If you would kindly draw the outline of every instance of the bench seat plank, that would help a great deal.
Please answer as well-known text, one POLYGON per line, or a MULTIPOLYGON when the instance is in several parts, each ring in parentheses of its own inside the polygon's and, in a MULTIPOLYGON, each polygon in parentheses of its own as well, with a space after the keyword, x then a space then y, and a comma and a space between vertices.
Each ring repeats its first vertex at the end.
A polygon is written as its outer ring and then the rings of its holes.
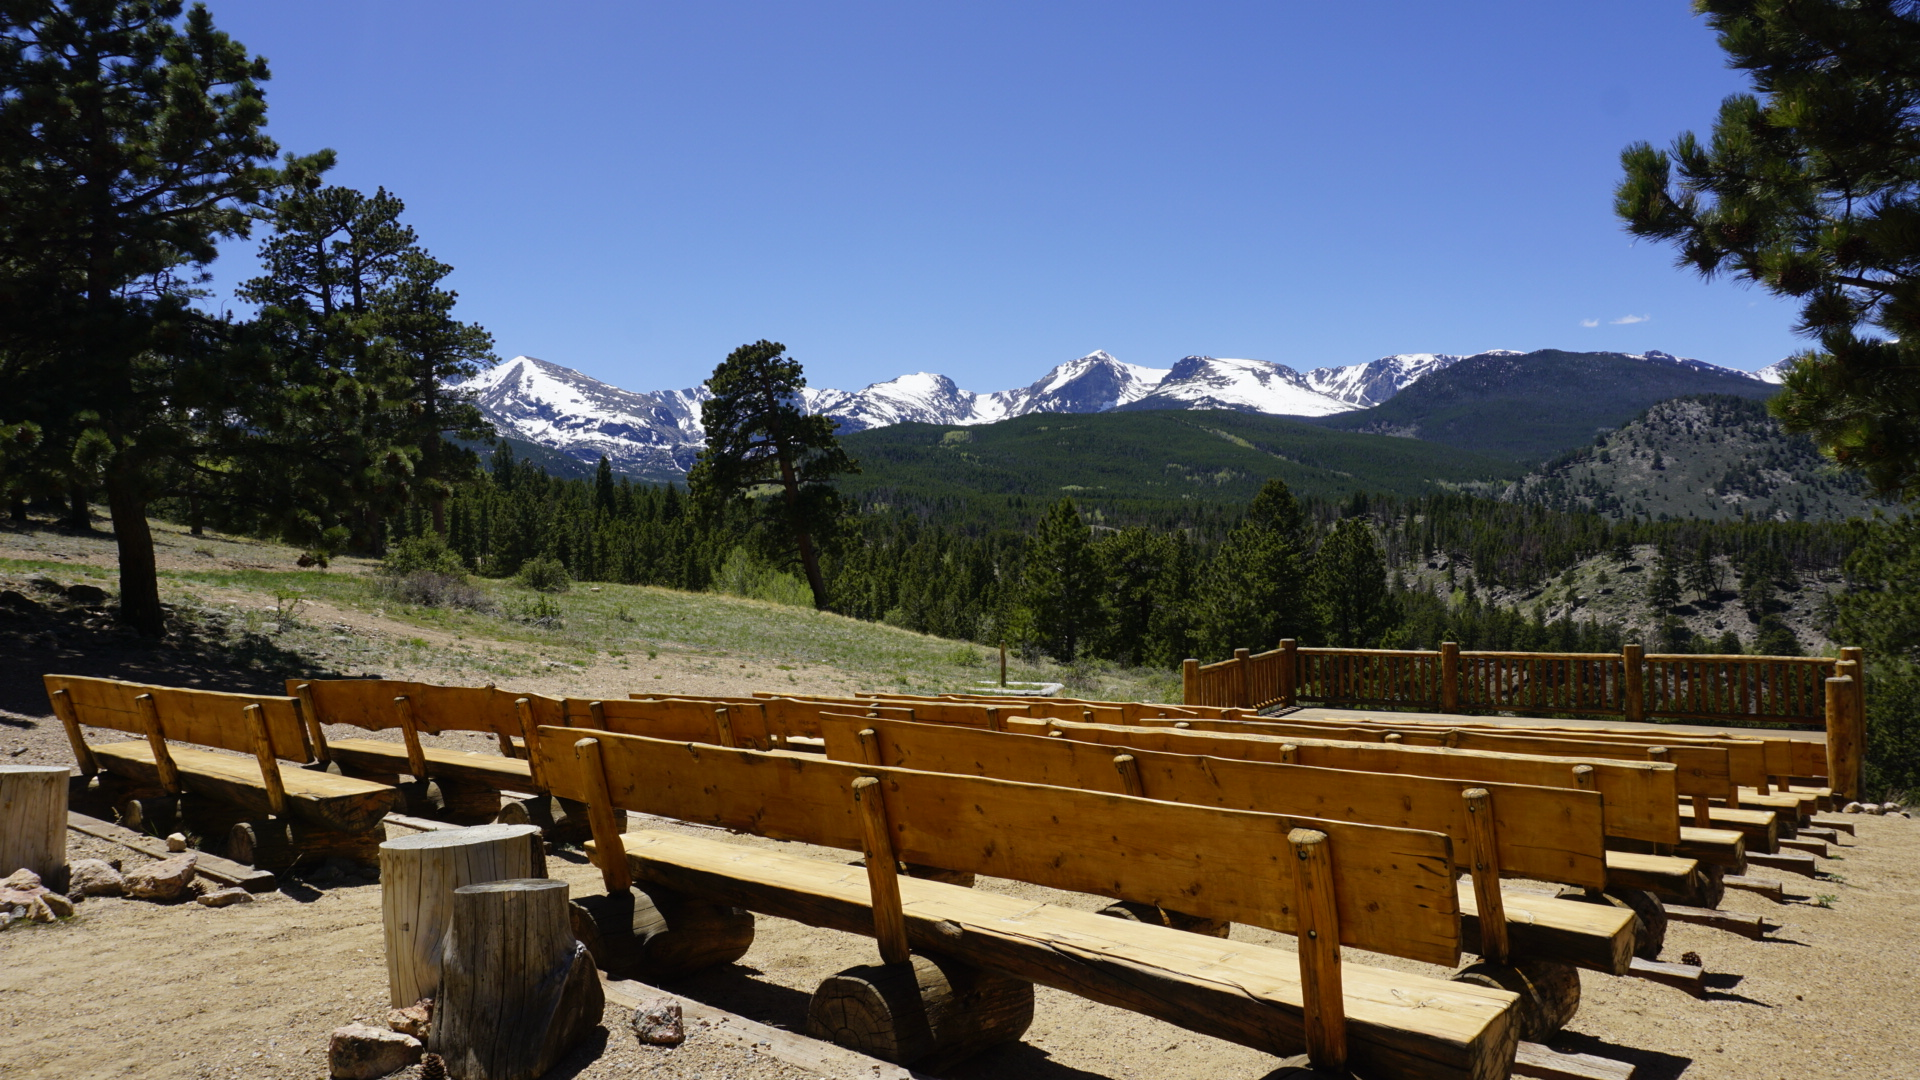
POLYGON ((1719 866, 1729 873, 1740 874, 1745 873, 1745 861, 1746 842, 1744 834, 1735 829, 1682 826, 1680 843, 1673 848, 1676 855, 1697 860, 1702 864, 1719 866))
POLYGON ((1778 851, 1778 841, 1785 835, 1791 835, 1791 829, 1784 827, 1779 815, 1771 810, 1742 809, 1716 806, 1709 808, 1709 818, 1713 829, 1736 831, 1742 834, 1747 852, 1774 853, 1778 851))
MULTIPOLYGON (((1502 888, 1502 900, 1514 957, 1544 957, 1606 974, 1619 976, 1629 974, 1635 938, 1632 912, 1622 908, 1542 896, 1538 894, 1502 888)), ((1463 878, 1456 884, 1462 913, 1462 950, 1480 952, 1480 924, 1476 897, 1471 878, 1463 878)))
MULTIPOLYGON (((546 789, 534 783, 529 760, 435 747, 422 746, 430 776, 508 790, 544 794, 546 789)), ((329 740, 331 755, 344 766, 385 773, 410 774, 406 748, 403 744, 369 739, 329 740)))
POLYGON ((1646 890, 1664 898, 1689 900, 1698 894, 1698 861, 1690 858, 1622 851, 1608 851, 1608 878, 1611 885, 1646 890))
MULTIPOLYGON (((284 767, 281 772, 289 813, 314 825, 351 833, 371 831, 396 806, 399 792, 388 786, 310 769, 284 767)), ((168 748, 185 790, 239 806, 252 815, 264 819, 272 813, 258 759, 173 744, 168 748)), ((131 740, 93 746, 93 753, 104 769, 142 784, 159 786, 159 773, 150 743, 131 740)))
MULTIPOLYGON (((948 955, 1279 1056, 1297 1054, 1305 1047, 1298 959, 1291 951, 1222 940, 922 879, 903 877, 900 882, 910 944, 917 950, 948 955)), ((1350 1057, 1355 1072, 1379 1077, 1496 1080, 1506 1077, 1515 1052, 1514 996, 1503 991, 1347 963, 1342 966, 1350 1057)), ((802 923, 870 936, 874 929, 865 870, 762 848, 654 831, 627 833, 624 843, 636 878, 723 903, 802 923)))

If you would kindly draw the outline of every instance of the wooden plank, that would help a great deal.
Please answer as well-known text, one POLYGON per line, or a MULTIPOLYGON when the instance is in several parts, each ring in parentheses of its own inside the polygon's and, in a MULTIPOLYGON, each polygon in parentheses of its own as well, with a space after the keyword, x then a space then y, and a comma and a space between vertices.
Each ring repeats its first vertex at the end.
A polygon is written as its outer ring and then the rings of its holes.
POLYGON ((578 727, 602 727, 609 731, 677 741, 691 741, 720 745, 715 710, 722 706, 715 702, 683 699, 615 699, 595 700, 568 698, 563 701, 563 724, 578 727))
POLYGON ((1728 887, 1762 894, 1776 901, 1784 901, 1785 895, 1784 884, 1779 881, 1748 876, 1729 875, 1723 878, 1723 883, 1728 887))
MULTIPOLYGON (((361 833, 372 830, 398 802, 398 790, 372 782, 306 769, 292 769, 282 773, 288 814, 316 825, 344 832, 361 833)), ((184 790, 236 805, 255 817, 267 818, 273 811, 257 759, 177 746, 172 751, 184 790)), ((127 741, 96 746, 96 756, 104 769, 138 782, 158 786, 158 776, 150 749, 144 742, 127 741)))
POLYGON ((1422 747, 1220 732, 1204 732, 1152 726, 1120 727, 1049 721, 1040 730, 1059 730, 1072 740, 1234 759, 1281 761, 1282 747, 1293 746, 1297 764, 1362 772, 1415 775, 1472 781, 1566 788, 1580 787, 1573 770, 1587 765, 1595 789, 1602 795, 1606 834, 1670 845, 1678 842, 1680 825, 1672 767, 1633 762, 1571 759, 1422 747))
MULTIPOLYGON (((1190 805, 984 778, 845 764, 796 755, 683 744, 610 733, 600 736, 611 797, 617 807, 847 850, 862 850, 865 837, 847 794, 854 779, 870 774, 881 779, 896 855, 906 861, 1167 907, 1188 914, 1294 932, 1293 857, 1285 835, 1301 826, 1329 833, 1339 880, 1394 883, 1397 888, 1355 889, 1340 897, 1343 944, 1444 965, 1458 960, 1459 918, 1449 840, 1443 834, 1190 805)), ((580 798, 579 766, 552 753, 555 738, 567 745, 594 732, 550 727, 541 736, 555 795, 580 798)))
POLYGON ((1763 940, 1766 934, 1779 929, 1780 925, 1767 920, 1762 916, 1670 904, 1664 904, 1668 920, 1707 926, 1736 933, 1755 940, 1763 940))
MULTIPOLYGON (((1299 1053, 1305 1046, 1297 957, 1291 951, 1236 944, 1226 951, 1216 939, 916 878, 901 878, 910 945, 918 951, 952 956, 1281 1057, 1299 1053)), ((1515 1040, 1514 996, 1502 991, 1347 963, 1342 969, 1350 1066, 1363 1075, 1501 1080, 1508 1074, 1515 1040)), ((626 835, 628 853, 637 877, 696 896, 811 925, 864 935, 873 932, 866 877, 859 868, 686 835, 641 831, 626 835)))
MULTIPOLYGON (((1462 791, 1478 785, 1490 793, 1500 872, 1598 888, 1606 884, 1602 799, 1596 792, 1515 784, 1475 784, 1452 779, 1362 772, 1139 749, 1130 752, 1143 796, 1168 801, 1444 832, 1454 839, 1457 857, 1467 851, 1472 829, 1462 791)), ((1000 734, 948 726, 822 714, 822 730, 830 760, 866 763, 857 732, 871 728, 879 744, 879 765, 992 778, 1131 795, 1110 746, 1017 733, 1000 734)))
MULTIPOLYGON (((544 794, 544 788, 533 781, 530 761, 423 745, 422 750, 430 774, 435 777, 487 786, 544 794)), ((354 739, 333 741, 329 747, 341 765, 370 772, 397 774, 407 772, 409 763, 406 748, 399 744, 373 740, 354 739)))
POLYGON ((1681 841, 1673 850, 1675 855, 1695 859, 1703 864, 1719 866, 1725 871, 1737 874, 1744 872, 1746 864, 1746 851, 1745 836, 1739 830, 1682 826, 1681 841))
POLYGON ((1562 1053, 1536 1043, 1520 1042, 1517 1048, 1511 1075, 1545 1080, 1631 1080, 1635 1070, 1634 1064, 1590 1055, 1562 1053))
POLYGON ((1631 966, 1630 976, 1678 988, 1696 997, 1703 997, 1707 989, 1704 970, 1700 966, 1650 960, 1634 957, 1631 966))
POLYGON ((1709 807, 1709 819, 1714 829, 1739 832, 1743 837, 1750 857, 1753 852, 1769 853, 1776 852, 1783 829, 1778 815, 1769 810, 1752 810, 1722 807, 1709 807))
POLYGON ((1749 862, 1754 865, 1774 870, 1796 873, 1810 878, 1817 877, 1820 872, 1819 865, 1813 855, 1797 852, 1782 852, 1778 853, 1749 853, 1749 862))
POLYGON ((1700 864, 1694 859, 1614 850, 1607 854, 1609 883, 1650 891, 1665 897, 1687 898, 1695 895, 1700 864))
MULTIPOLYGON (((163 841, 114 824, 69 810, 68 829, 111 842, 156 859, 165 859, 173 856, 163 841)), ((277 887, 277 880, 274 874, 202 852, 196 852, 196 873, 227 886, 240 886, 250 892, 270 891, 277 887)))
POLYGON ((79 676, 47 675, 43 678, 49 693, 65 688, 79 723, 145 736, 146 730, 137 697, 151 693, 166 740, 250 754, 254 752, 254 736, 241 711, 247 704, 261 704, 276 758, 303 763, 312 760, 294 698, 169 687, 79 676))
MULTIPOLYGON (((408 697, 418 732, 430 734, 463 731, 512 736, 521 734, 513 700, 528 696, 491 687, 451 686, 403 680, 374 679, 358 680, 321 680, 291 679, 287 681, 288 695, 298 695, 304 686, 322 723, 349 725, 372 731, 391 729, 400 725, 392 703, 396 697, 408 697)), ((544 722, 552 722, 558 717, 546 716, 544 722)))
MULTIPOLYGON (((1501 893, 1511 949, 1516 957, 1548 959, 1611 975, 1626 975, 1629 970, 1634 942, 1633 914, 1624 908, 1556 898, 1513 888, 1503 888, 1501 893)), ((1462 947, 1466 952, 1482 953, 1478 904, 1471 882, 1463 879, 1457 887, 1462 917, 1462 947)))
POLYGON ((1348 1058, 1346 1020, 1343 1004, 1338 919, 1335 878, 1327 835, 1315 829, 1295 828, 1287 837, 1299 861, 1294 875, 1298 930, 1297 944, 1303 997, 1306 1050, 1311 1068, 1334 1075, 1345 1072, 1348 1058))

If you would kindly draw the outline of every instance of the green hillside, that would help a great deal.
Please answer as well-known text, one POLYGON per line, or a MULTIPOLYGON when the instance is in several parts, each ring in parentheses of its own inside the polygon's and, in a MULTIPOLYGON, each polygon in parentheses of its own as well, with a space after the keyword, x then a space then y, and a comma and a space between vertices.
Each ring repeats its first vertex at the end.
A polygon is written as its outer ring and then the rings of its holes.
POLYGON ((1510 463, 1468 451, 1377 435, 1330 431, 1296 419, 1225 411, 1149 411, 1090 414, 1035 414, 992 424, 967 427, 902 424, 842 436, 842 444, 861 463, 862 473, 839 482, 844 491, 871 502, 895 497, 923 500, 993 496, 1049 501, 1067 495, 1086 502, 1209 501, 1244 504, 1269 477, 1280 477, 1302 496, 1338 497, 1360 490, 1413 496, 1432 493, 1449 484, 1517 477, 1520 470, 1510 463))
POLYGON ((1870 513, 1874 506, 1859 478, 1842 474, 1804 437, 1787 435, 1759 401, 1724 395, 1705 395, 1663 402, 1588 446, 1566 454, 1504 489, 1499 497, 1566 510, 1589 509, 1615 517, 1789 520, 1838 520, 1870 513))
POLYGON ((1540 350, 1526 355, 1474 356, 1418 381, 1378 407, 1313 420, 1325 428, 1415 438, 1532 465, 1592 441, 1602 429, 1617 427, 1660 401, 1688 395, 1723 394, 1750 399, 1770 398, 1778 387, 1750 379, 1668 362, 1637 359, 1619 354, 1540 350))

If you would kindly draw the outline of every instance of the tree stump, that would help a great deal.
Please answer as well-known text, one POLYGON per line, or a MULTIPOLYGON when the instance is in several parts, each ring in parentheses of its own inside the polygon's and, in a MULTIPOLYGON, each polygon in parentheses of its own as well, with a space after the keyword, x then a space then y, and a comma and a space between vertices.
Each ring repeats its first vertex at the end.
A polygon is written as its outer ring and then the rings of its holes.
POLYGON ((359 834, 322 828, 300 820, 272 819, 237 822, 230 827, 225 838, 225 855, 233 861, 268 870, 285 870, 303 859, 313 863, 332 856, 370 863, 377 862, 384 835, 383 827, 359 834))
POLYGON ((1657 898, 1645 890, 1614 886, 1607 888, 1604 892, 1569 886, 1560 891, 1559 898, 1606 904, 1628 909, 1636 915, 1634 955, 1644 960, 1656 960, 1662 951, 1668 922, 1665 908, 1657 898))
POLYGON ((533 847, 539 840, 536 827, 497 824, 422 833, 391 840, 379 845, 383 912, 390 990, 393 1007, 406 1007, 425 997, 434 997, 441 980, 442 946, 452 912, 454 890, 477 883, 528 877, 533 867, 533 847))
POLYGON ((482 823, 492 821, 502 808, 503 800, 498 788, 483 784, 439 778, 433 781, 442 810, 450 819, 470 823, 482 823))
POLYGON ((1226 938, 1231 930, 1231 922, 1224 922, 1161 908, 1154 905, 1127 901, 1117 901, 1100 910, 1099 914, 1126 920, 1156 925, 1217 938, 1226 938))
POLYGON ((855 966, 826 979, 813 994, 808 1011, 807 1034, 903 1066, 931 1058, 940 1068, 992 1046, 1021 1038, 1033 1019, 1034 999, 1033 984, 949 958, 914 955, 905 963, 855 966))
POLYGON ((66 846, 69 769, 63 766, 0 765, 0 878, 22 868, 36 872, 48 888, 63 892, 67 884, 66 846))
POLYGON ((521 878, 467 885, 453 890, 451 921, 444 940, 441 981, 434 1008, 429 1048, 445 1060, 448 1073, 463 1080, 533 1080, 545 1073, 602 1020, 605 994, 586 949, 574 937, 570 924, 567 884, 558 880, 521 878))
POLYGON ((1511 991, 1519 996, 1520 1040, 1528 1042, 1545 1042, 1576 1015, 1581 1001, 1581 986, 1578 970, 1569 964, 1542 960, 1525 960, 1515 964, 1502 964, 1486 961, 1475 962, 1451 976, 1451 980, 1511 991))
POLYGON ((732 963, 746 953, 754 940, 754 916, 743 909, 718 905, 652 884, 638 883, 625 893, 585 896, 571 902, 573 933, 591 952, 596 964, 614 977, 657 982, 718 965, 732 963))

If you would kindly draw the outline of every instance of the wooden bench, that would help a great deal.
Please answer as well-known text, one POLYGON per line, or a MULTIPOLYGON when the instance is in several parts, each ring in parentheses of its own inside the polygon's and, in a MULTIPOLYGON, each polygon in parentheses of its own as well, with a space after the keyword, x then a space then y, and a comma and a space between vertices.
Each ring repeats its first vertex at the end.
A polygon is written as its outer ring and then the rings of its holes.
POLYGON ((392 787, 311 769, 281 767, 282 760, 302 764, 315 762, 309 730, 298 699, 159 686, 88 677, 49 675, 43 677, 54 711, 62 720, 82 772, 91 776, 104 769, 141 789, 172 795, 189 793, 237 808, 247 819, 291 821, 325 832, 365 838, 395 806, 396 793, 392 787), (88 745, 82 725, 127 732, 143 739, 88 745))
POLYGON ((1441 832, 1451 836, 1471 879, 1460 884, 1465 948, 1502 964, 1512 956, 1570 964, 1613 975, 1628 975, 1634 950, 1633 915, 1621 909, 1501 891, 1502 874, 1602 890, 1609 882, 1599 794, 1591 791, 1365 773, 1134 749, 1114 750, 1074 740, 870 718, 827 716, 825 734, 828 759, 1123 794, 1168 801, 1441 832))
POLYGON ((724 904, 876 937, 887 964, 905 963, 914 949, 1073 992, 1275 1054, 1308 1052, 1316 1067, 1382 1077, 1506 1077, 1514 1058, 1516 996, 1505 991, 1338 962, 1340 944, 1445 965, 1458 958, 1460 917, 1448 838, 1442 834, 1169 803, 1111 794, 826 761, 805 755, 669 742, 590 729, 547 728, 537 746, 555 790, 608 809, 619 808, 866 854, 866 869, 656 831, 628 835, 597 826, 592 851, 612 893, 626 893, 633 878, 724 904), (1212 938, 897 875, 900 859, 1143 903, 1162 904, 1299 936, 1298 953, 1241 944, 1223 952, 1212 938))

